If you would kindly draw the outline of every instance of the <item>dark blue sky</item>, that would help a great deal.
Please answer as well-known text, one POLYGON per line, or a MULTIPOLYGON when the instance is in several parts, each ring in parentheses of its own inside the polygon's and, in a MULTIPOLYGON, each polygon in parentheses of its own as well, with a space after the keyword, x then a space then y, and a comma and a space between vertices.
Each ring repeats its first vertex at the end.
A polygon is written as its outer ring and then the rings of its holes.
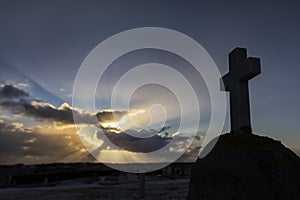
POLYGON ((300 111, 299 107, 300 97, 299 91, 300 35, 300 5, 299 1, 282 0, 274 1, 253 0, 249 1, 63 1, 2 1, 0 8, 0 79, 1 83, 8 81, 22 82, 25 78, 39 85, 35 92, 39 97, 55 105, 59 104, 64 101, 71 102, 70 96, 76 72, 86 55, 100 42, 113 35, 132 28, 152 26, 170 28, 181 32, 191 37, 203 45, 214 60, 223 75, 228 71, 227 56, 232 49, 238 46, 247 48, 249 55, 261 58, 262 74, 251 81, 250 90, 253 131, 279 139, 286 144, 293 147, 300 146, 300 111))

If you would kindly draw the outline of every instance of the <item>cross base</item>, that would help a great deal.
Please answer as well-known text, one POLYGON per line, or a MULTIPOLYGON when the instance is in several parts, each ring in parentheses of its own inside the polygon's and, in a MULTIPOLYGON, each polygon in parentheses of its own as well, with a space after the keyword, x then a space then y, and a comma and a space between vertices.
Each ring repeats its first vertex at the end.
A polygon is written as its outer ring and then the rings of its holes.
POLYGON ((243 126, 245 127, 241 127, 238 131, 235 131, 231 130, 230 133, 242 133, 251 134, 252 132, 252 128, 249 126, 243 126))

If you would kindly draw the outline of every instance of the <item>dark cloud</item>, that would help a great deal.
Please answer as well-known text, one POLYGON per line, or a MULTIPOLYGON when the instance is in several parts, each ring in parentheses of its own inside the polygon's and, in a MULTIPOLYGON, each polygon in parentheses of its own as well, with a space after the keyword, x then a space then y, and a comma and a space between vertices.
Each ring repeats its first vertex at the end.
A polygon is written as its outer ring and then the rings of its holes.
MULTIPOLYGON (((101 126, 101 122, 102 123, 121 120, 124 115, 129 113, 126 111, 101 111, 96 114, 97 118, 100 123, 99 124, 102 130, 109 140, 121 149, 133 152, 144 152, 142 153, 152 152, 162 148, 169 143, 172 138, 163 137, 157 134, 165 131, 171 127, 164 127, 158 131, 152 129, 148 130, 143 129, 138 131, 131 129, 124 131, 114 127, 105 127, 101 126), (134 136, 139 136, 143 136, 148 135, 153 135, 146 138, 136 137, 134 136)), ((101 132, 98 132, 98 138, 101 139, 101 132)))
MULTIPOLYGON (((133 130, 127 130, 126 132, 116 133, 110 130, 111 129, 106 129, 102 128, 102 129, 104 133, 110 141, 123 150, 126 150, 132 152, 139 152, 146 153, 155 151, 162 148, 169 143, 172 139, 173 138, 162 137, 159 135, 155 134, 155 130, 143 130, 139 131, 133 130), (135 135, 151 135, 150 134, 154 136, 143 138, 132 136, 135 135)), ((98 132, 98 138, 101 139, 101 132, 98 132)))
POLYGON ((0 99, 3 98, 8 99, 21 98, 28 97, 29 95, 28 93, 23 90, 18 88, 13 85, 8 84, 3 86, 0 89, 0 99))
MULTIPOLYGON (((159 131, 152 129, 146 130, 148 129, 143 129, 138 131, 130 129, 125 131, 116 133, 113 128, 103 128, 102 126, 102 131, 98 131, 97 136, 100 140, 104 133, 109 140, 120 149, 125 150, 130 152, 145 153, 153 152, 163 148, 167 145, 172 141, 172 142, 177 145, 172 148, 177 149, 182 148, 187 145, 190 139, 189 137, 181 136, 171 137, 167 137, 163 135, 159 134, 159 133, 171 128, 170 126, 166 126, 159 131), (137 137, 139 136, 152 135, 146 138, 137 137)), ((105 146, 100 148, 106 148, 105 146)), ((188 155, 184 156, 187 157, 188 155)), ((190 156, 193 157, 195 156, 190 156)))
POLYGON ((97 124, 97 120, 94 114, 87 112, 81 111, 73 108, 66 103, 62 104, 60 107, 56 107, 48 103, 42 101, 36 100, 25 99, 24 97, 28 97, 30 94, 22 90, 13 85, 5 85, 1 87, 0 94, 0 108, 9 110, 14 114, 20 114, 26 116, 32 117, 41 120, 47 120, 53 122, 72 124, 74 123, 73 114, 76 116, 76 123, 97 124))
POLYGON ((170 141, 175 138, 168 137, 167 129, 168 131, 172 126, 163 126, 160 130, 148 129, 137 130, 131 129, 124 131, 114 127, 105 127, 101 126, 101 122, 102 123, 121 120, 124 115, 129 113, 126 111, 102 111, 97 113, 97 118, 100 123, 99 124, 102 131, 98 131, 98 137, 100 140, 103 132, 109 140, 121 149, 132 152, 147 153, 155 151, 160 149, 167 145, 170 141), (150 137, 144 137, 148 135, 150 137))
POLYGON ((1 108, 10 110, 13 114, 19 114, 43 120, 47 120, 49 121, 70 124, 74 124, 73 115, 73 111, 77 118, 77 123, 96 124, 97 122, 96 118, 93 114, 86 112, 82 112, 75 109, 66 104, 64 104, 58 108, 50 104, 39 101, 22 99, 18 101, 4 101, 0 102, 0 106, 1 108))
POLYGON ((118 121, 125 115, 129 113, 126 111, 101 111, 96 114, 96 116, 99 122, 102 123, 114 121, 118 121))

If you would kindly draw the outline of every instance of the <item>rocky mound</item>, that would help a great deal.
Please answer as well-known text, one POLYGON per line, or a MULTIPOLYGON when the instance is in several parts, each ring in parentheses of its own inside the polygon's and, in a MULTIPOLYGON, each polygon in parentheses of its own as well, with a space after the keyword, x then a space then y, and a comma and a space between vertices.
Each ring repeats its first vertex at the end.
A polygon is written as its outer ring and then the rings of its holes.
POLYGON ((252 134, 247 134, 229 133, 220 136, 213 150, 205 158, 198 159, 192 171, 188 199, 254 199, 300 200, 300 158, 292 151, 287 148, 279 141, 273 139, 252 134))

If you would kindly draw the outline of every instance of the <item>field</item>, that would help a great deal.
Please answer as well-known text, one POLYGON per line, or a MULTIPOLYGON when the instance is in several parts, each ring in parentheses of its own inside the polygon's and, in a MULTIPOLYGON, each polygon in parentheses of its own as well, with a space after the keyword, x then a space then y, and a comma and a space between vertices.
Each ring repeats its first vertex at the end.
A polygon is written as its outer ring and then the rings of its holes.
POLYGON ((128 200, 143 199, 156 199, 179 199, 186 199, 188 190, 190 171, 193 163, 174 163, 160 170, 144 174, 137 174, 121 172, 107 167, 103 164, 95 163, 54 163, 56 164, 24 165, 0 166, 0 200, 35 200, 39 199, 48 200, 75 200, 84 199, 88 200, 99 199, 124 199, 128 200))
MULTIPOLYGON (((84 199, 88 200, 105 199, 117 199, 115 200, 123 199, 130 200, 139 199, 140 193, 138 181, 138 176, 129 175, 128 177, 99 177, 94 182, 90 179, 86 178, 64 181, 61 182, 54 186, 42 187, 22 187, 0 189, 0 197, 4 200, 37 200, 41 199, 46 200, 80 200, 84 199)), ((186 199, 188 189, 189 179, 187 178, 177 178, 175 179, 160 177, 153 175, 146 175, 145 182, 145 199, 153 200, 162 199, 173 199, 175 200, 186 199)))

